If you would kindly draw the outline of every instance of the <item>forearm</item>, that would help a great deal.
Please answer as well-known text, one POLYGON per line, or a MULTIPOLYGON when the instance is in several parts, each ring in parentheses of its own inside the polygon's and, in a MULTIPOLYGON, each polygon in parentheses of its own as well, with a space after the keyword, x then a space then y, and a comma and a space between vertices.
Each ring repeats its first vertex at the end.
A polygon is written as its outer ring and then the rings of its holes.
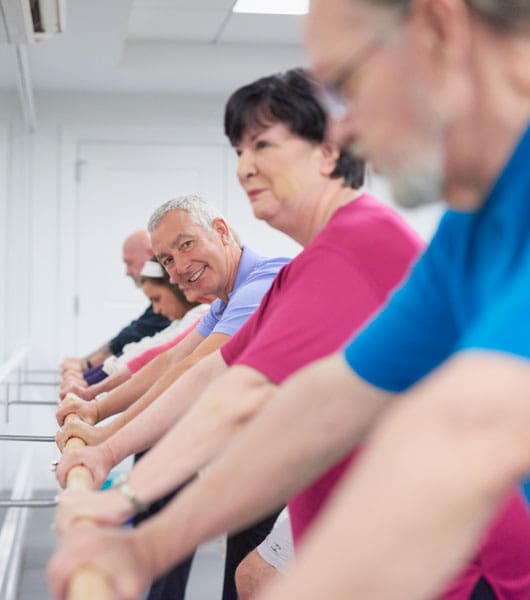
POLYGON ((285 384, 260 412, 235 438, 222 455, 202 472, 201 477, 186 487, 158 517, 151 519, 142 532, 143 542, 152 543, 157 562, 163 570, 174 560, 179 560, 200 543, 225 531, 233 531, 249 524, 266 515, 306 486, 343 456, 366 431, 386 402, 386 395, 355 378, 343 362, 342 357, 334 357, 319 362, 300 372, 285 384))
POLYGON ((530 466, 530 454, 525 440, 530 424, 530 409, 526 392, 517 399, 517 390, 510 393, 508 381, 516 379, 516 374, 495 373, 496 365, 466 369, 468 382, 458 371, 464 364, 448 375, 449 366, 409 393, 406 399, 387 414, 359 462, 349 476, 339 494, 308 537, 292 575, 261 600, 285 600, 295 597, 317 600, 328 595, 334 598, 377 598, 383 600, 422 600, 435 597, 472 554, 505 494, 530 466), (469 375, 478 371, 485 380, 483 386, 469 375), (386 564, 384 573, 379 567, 386 564))
POLYGON ((225 370, 226 366, 219 352, 215 353, 202 361, 186 373, 165 392, 156 398, 153 403, 137 416, 126 423, 123 415, 119 415, 116 420, 121 428, 112 435, 106 442, 110 452, 115 458, 117 463, 133 453, 150 448, 170 429, 208 385, 210 381, 225 370))
POLYGON ((215 378, 202 395, 185 414, 141 461, 136 464, 128 479, 142 501, 149 503, 161 497, 188 479, 223 449, 231 438, 254 416, 273 393, 276 386, 260 374, 255 372, 247 373, 244 367, 234 367, 223 375, 215 378))
MULTIPOLYGON (((164 393, 185 373, 206 357, 212 355, 229 337, 222 334, 212 334, 202 341, 190 354, 183 358, 173 348, 171 357, 164 371, 153 384, 137 401, 130 405, 124 413, 120 417, 119 424, 122 426, 130 422, 140 414, 160 396, 164 393)), ((195 337, 199 337, 199 334, 194 333, 195 337)), ((201 391, 205 388, 201 387, 201 391)))
POLYGON ((99 348, 83 358, 82 360, 83 368, 89 368, 97 366, 104 362, 104 360, 112 354, 108 341, 99 348))
POLYGON ((149 389, 138 398, 135 402, 131 403, 120 417, 120 424, 123 426, 131 422, 149 407, 172 386, 187 369, 187 360, 186 364, 178 363, 177 365, 169 366, 167 370, 157 379, 149 389))
POLYGON ((88 389, 92 397, 93 398, 102 393, 111 391, 131 378, 131 373, 126 366, 122 366, 120 370, 99 382, 90 386, 88 389))
MULTIPOLYGON (((104 426, 106 441, 103 442, 113 458, 113 465, 117 464, 129 456, 148 449, 158 441, 175 421, 185 408, 174 398, 170 389, 168 392, 159 396, 145 394, 133 405, 124 412, 119 414, 109 423, 104 426), (137 405, 143 408, 135 414, 131 409, 137 405), (144 399, 150 402, 144 403, 144 399)), ((186 404, 186 399, 182 398, 182 404, 186 404)))
POLYGON ((135 374, 127 381, 120 385, 106 396, 99 401, 99 411, 101 420, 110 416, 126 410, 130 406, 132 405, 148 391, 167 367, 169 361, 169 357, 163 354, 158 357, 135 374))
MULTIPOLYGON (((177 382, 179 377, 187 369, 187 360, 185 365, 180 363, 171 367, 141 395, 135 398, 130 394, 120 392, 112 401, 113 414, 122 411, 106 428, 107 433, 113 435, 122 428, 136 421, 152 404, 156 403, 156 407, 148 412, 148 416, 137 423, 131 429, 140 433, 140 428, 145 425, 143 441, 148 445, 140 449, 145 449, 155 442, 164 434, 174 421, 167 423, 148 423, 145 419, 159 419, 158 411, 162 405, 155 401, 169 391, 169 399, 166 403, 171 404, 172 393, 168 390, 177 382)), ((172 415, 175 419, 182 415, 189 405, 184 397, 179 403, 173 402, 176 412, 172 415)), ((102 414, 108 417, 109 396, 100 402, 105 403, 102 414)), ((130 439, 127 433, 126 439, 130 439)))

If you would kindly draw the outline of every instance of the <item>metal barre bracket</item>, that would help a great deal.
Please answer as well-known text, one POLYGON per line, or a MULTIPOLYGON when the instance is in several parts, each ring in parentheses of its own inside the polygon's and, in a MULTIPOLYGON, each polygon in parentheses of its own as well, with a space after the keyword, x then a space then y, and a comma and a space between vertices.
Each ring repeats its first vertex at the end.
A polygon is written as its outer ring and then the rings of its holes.
POLYGON ((23 508, 39 508, 54 507, 57 505, 57 501, 53 498, 54 499, 14 499, 0 500, 0 508, 12 508, 16 507, 23 508))
POLYGON ((32 381, 24 380, 17 384, 20 387, 29 386, 46 387, 44 386, 55 387, 59 387, 61 382, 57 381, 32 381))
POLYGON ((9 401, 9 406, 16 405, 27 405, 40 406, 38 405, 47 406, 57 406, 57 401, 50 401, 30 400, 12 400, 14 401, 9 401))
POLYGON ((0 434, 0 441, 19 441, 42 442, 54 442, 56 437, 52 436, 47 436, 25 435, 18 435, 0 434))

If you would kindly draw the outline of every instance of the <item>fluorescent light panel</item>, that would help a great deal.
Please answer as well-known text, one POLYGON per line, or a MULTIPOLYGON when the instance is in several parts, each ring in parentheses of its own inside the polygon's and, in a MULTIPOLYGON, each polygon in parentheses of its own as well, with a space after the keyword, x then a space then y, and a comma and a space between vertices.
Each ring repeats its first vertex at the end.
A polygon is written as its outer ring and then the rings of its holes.
POLYGON ((233 8, 233 12, 242 13, 292 15, 302 15, 308 13, 309 0, 238 0, 233 8))

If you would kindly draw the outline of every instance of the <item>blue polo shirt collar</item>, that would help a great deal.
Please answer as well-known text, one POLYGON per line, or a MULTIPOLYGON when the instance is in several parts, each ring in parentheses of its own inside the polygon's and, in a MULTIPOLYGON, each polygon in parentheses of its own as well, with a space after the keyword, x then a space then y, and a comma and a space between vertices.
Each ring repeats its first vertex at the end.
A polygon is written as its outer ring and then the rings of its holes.
POLYGON ((521 213, 527 216, 529 211, 528 199, 526 195, 519 192, 523 188, 528 189, 530 182, 530 123, 527 128, 486 199, 480 212, 488 214, 492 218, 507 226, 514 226, 521 225, 516 216, 521 213))
POLYGON ((236 277, 232 291, 228 295, 229 299, 234 293, 247 279, 250 274, 255 268, 259 260, 259 255, 249 248, 245 246, 242 247, 242 252, 237 271, 236 277))

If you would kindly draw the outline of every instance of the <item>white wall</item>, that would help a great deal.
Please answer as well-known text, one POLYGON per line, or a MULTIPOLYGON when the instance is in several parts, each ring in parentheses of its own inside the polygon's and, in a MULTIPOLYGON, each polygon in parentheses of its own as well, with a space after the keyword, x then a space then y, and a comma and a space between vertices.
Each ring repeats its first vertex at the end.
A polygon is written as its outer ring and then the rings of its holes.
MULTIPOLYGON (((235 178, 235 158, 222 133, 223 98, 187 98, 140 96, 56 94, 38 94, 36 98, 38 128, 31 137, 22 133, 13 109, 0 124, 0 216, 4 230, 3 240, 4 252, 0 254, 0 266, 5 275, 0 298, 0 317, 4 334, 0 343, 0 351, 4 354, 26 341, 43 350, 52 362, 67 354, 89 351, 75 346, 74 300, 76 271, 76 196, 78 188, 76 165, 81 147, 89 143, 172 144, 204 144, 223 148, 225 181, 219 193, 227 218, 258 251, 269 254, 294 254, 298 247, 263 224, 255 221, 235 178)), ((430 210, 406 215, 426 239, 431 235, 439 210, 430 210)), ((377 180, 371 185, 383 199, 389 199, 389 191, 377 180)), ((97 238, 97 244, 108 244, 109 240, 97 238)), ((87 227, 97 228, 97 223, 83 223, 87 227)), ((109 256, 109 260, 120 261, 120 256, 109 256)))
MULTIPOLYGON (((24 154, 16 157, 14 169, 29 191, 24 188, 9 194, 7 222, 10 253, 16 245, 21 250, 26 276, 19 272, 16 277, 25 293, 18 298, 19 305, 13 313, 13 299, 8 299, 7 308, 11 325, 5 331, 10 349, 27 337, 30 343, 45 350, 51 360, 56 361, 66 354, 89 351, 75 346, 74 302, 76 271, 76 196, 78 189, 76 178, 76 164, 81 148, 91 143, 104 144, 203 144, 222 148, 224 182, 215 201, 223 207, 230 222, 234 222, 244 240, 251 238, 253 247, 264 253, 294 255, 299 248, 276 231, 272 235, 265 224, 255 224, 246 201, 236 182, 232 152, 222 133, 222 115, 225 98, 200 98, 178 99, 172 97, 44 94, 36 97, 38 127, 24 149, 24 154), (29 170, 29 176, 21 176, 24 170, 29 170)), ((97 223, 83 223, 83 227, 91 227, 97 232, 97 223)), ((98 238, 97 244, 107 244, 109 240, 98 238)), ((120 261, 120 256, 109 256, 109 260, 120 261)))
MULTIPOLYGON (((76 178, 76 164, 87 144, 148 144, 152 145, 201 144, 221 149, 223 180, 216 203, 221 205, 242 238, 262 253, 272 255, 297 253, 298 247, 285 237, 252 218, 248 203, 237 182, 235 175, 236 158, 221 132, 224 98, 178 99, 171 97, 54 94, 38 95, 36 99, 38 128, 30 135, 22 128, 16 97, 0 93, 0 270, 2 277, 0 288, 0 363, 19 346, 30 344, 41 351, 33 352, 32 367, 56 365, 63 355, 88 350, 75 347, 73 302, 76 291, 76 199, 80 186, 76 178)), ((6 425, 0 416, 0 431, 43 433, 54 433, 53 409, 13 407, 11 424, 6 425)), ((441 209, 430 208, 403 214, 427 240, 432 233, 441 209)), ((40 450, 41 466, 36 466, 38 487, 54 486, 44 464, 57 454, 51 445, 40 450)), ((368 185, 381 199, 391 202, 389 190, 381 180, 371 178, 368 185)), ((95 243, 115 248, 115 241, 95 234, 95 243)), ((18 447, 5 447, 3 451, 6 458, 18 453, 18 447)), ((0 487, 4 486, 11 476, 5 468, 0 487)), ((109 255, 109 260, 120 261, 115 249, 109 255)), ((98 231, 98 222, 82 225, 98 231)))
MULTIPOLYGON (((221 166, 226 175, 215 202, 232 213, 239 227, 251 220, 249 207, 236 183, 233 166, 228 156, 234 153, 223 137, 221 125, 224 99, 177 99, 173 97, 86 95, 36 95, 38 127, 30 134, 23 128, 16 95, 0 93, 0 314, 0 364, 17 349, 27 344, 39 350, 31 354, 31 368, 54 367, 62 356, 75 351, 73 301, 75 289, 76 216, 75 211, 77 189, 76 164, 81 147, 91 143, 106 144, 204 144, 220 148, 221 166)), ((12 406, 9 424, 5 422, 4 407, 5 390, 0 389, 0 432, 53 434, 56 428, 52 407, 12 406)), ((54 487, 48 468, 49 461, 58 455, 52 444, 38 446, 39 460, 34 469, 37 487, 54 487)), ((16 456, 22 445, 3 443, 0 449, 4 461, 0 474, 0 488, 10 487, 17 465, 16 456)), ((252 244, 263 252, 268 246, 273 254, 275 245, 264 232, 267 226, 252 227, 252 244)), ((95 231, 95 243, 112 246, 111 240, 97 236, 98 223, 86 223, 95 231)), ((37 391, 25 387, 23 394, 26 399, 43 399, 37 391)), ((55 396, 50 388, 44 388, 45 399, 55 396)), ((121 255, 112 256, 108 259, 121 263, 121 255)), ((278 241, 280 233, 271 239, 278 241)))
MULTIPOLYGON (((6 295, 7 289, 5 276, 7 267, 6 255, 7 213, 8 181, 8 157, 9 135, 9 123, 7 119, 0 121, 0 271, 3 275, 2 279, 4 284, 0 286, 0 362, 5 358, 5 333, 7 325, 6 320, 6 295)), ((0 102, 6 103, 6 99, 0 98, 0 102)))
POLYGON ((0 359, 4 358, 27 340, 28 334, 29 273, 31 258, 29 254, 30 243, 29 236, 30 195, 29 186, 31 166, 31 137, 23 128, 17 100, 14 94, 0 93, 0 102, 0 267, 2 275, 2 283, 0 287, 0 359))

